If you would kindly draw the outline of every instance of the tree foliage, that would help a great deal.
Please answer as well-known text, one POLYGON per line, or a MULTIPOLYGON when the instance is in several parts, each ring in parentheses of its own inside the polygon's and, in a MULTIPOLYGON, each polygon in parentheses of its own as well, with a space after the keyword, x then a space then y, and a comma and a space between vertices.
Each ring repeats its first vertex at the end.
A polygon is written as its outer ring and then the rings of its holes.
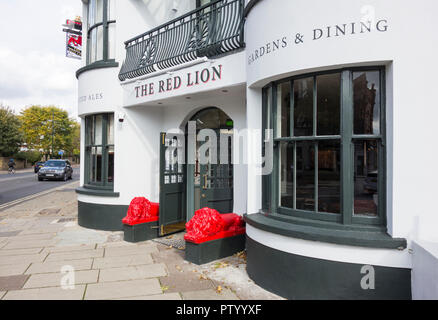
POLYGON ((22 111, 20 116, 21 124, 21 130, 23 133, 23 138, 29 150, 39 150, 47 155, 52 154, 55 158, 60 150, 63 150, 65 155, 73 155, 73 151, 76 144, 75 135, 79 124, 75 121, 69 118, 67 111, 61 109, 54 106, 31 106, 22 111))
POLYGON ((22 140, 22 136, 20 130, 21 124, 19 118, 7 107, 0 105, 0 156, 3 156, 7 157, 12 155, 19 151, 22 140))

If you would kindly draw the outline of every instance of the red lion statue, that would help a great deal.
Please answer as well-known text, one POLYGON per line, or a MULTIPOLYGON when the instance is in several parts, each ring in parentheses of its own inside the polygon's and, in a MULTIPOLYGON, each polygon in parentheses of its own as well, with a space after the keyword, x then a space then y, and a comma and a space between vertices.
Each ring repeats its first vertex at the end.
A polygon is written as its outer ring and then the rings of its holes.
POLYGON ((135 197, 131 202, 127 214, 127 216, 121 221, 125 224, 133 225, 139 223, 143 220, 147 220, 148 219, 153 218, 154 214, 151 209, 152 205, 150 201, 143 197, 135 197))
POLYGON ((208 208, 203 208, 195 212, 195 216, 186 224, 186 229, 187 233, 185 234, 184 239, 192 242, 198 243, 209 240, 239 234, 245 231, 243 218, 233 213, 227 214, 221 214, 216 210, 208 208))

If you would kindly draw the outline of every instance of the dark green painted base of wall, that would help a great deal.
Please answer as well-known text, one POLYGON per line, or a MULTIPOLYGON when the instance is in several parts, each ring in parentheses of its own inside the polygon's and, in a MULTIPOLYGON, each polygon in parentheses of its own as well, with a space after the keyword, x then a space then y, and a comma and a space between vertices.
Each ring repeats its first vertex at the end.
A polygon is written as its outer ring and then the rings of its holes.
POLYGON ((291 300, 342 300, 385 300, 389 299, 402 300, 411 300, 411 269, 406 269, 374 266, 375 274, 375 290, 362 290, 361 281, 365 274, 361 274, 362 265, 358 264, 338 262, 318 259, 296 255, 277 250, 263 245, 248 237, 246 241, 247 259, 247 272, 251 279, 260 286, 269 291, 291 300))
POLYGON ((186 241, 185 256, 185 260, 193 263, 199 265, 203 264, 219 259, 231 256, 236 253, 245 250, 245 235, 237 235, 237 236, 221 239, 210 241, 200 244, 196 244, 186 241))
POLYGON ((92 229, 108 231, 123 231, 123 226, 122 219, 126 216, 127 212, 129 206, 125 205, 113 205, 95 204, 83 202, 78 201, 78 224, 83 227, 92 229))
POLYGON ((158 221, 154 221, 156 222, 145 223, 133 226, 124 224, 123 226, 124 234, 124 241, 135 243, 154 239, 158 237, 158 221))

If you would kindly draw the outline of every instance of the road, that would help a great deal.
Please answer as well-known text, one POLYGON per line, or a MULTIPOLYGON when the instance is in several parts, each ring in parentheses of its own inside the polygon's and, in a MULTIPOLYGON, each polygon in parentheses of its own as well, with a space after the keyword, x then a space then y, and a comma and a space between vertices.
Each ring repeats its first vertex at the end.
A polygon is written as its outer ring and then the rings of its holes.
POLYGON ((5 174, 0 174, 0 205, 19 199, 38 193, 62 186, 64 184, 68 184, 74 181, 79 181, 79 167, 73 169, 73 180, 61 181, 38 181, 36 174, 32 172, 18 173, 13 175, 5 174))

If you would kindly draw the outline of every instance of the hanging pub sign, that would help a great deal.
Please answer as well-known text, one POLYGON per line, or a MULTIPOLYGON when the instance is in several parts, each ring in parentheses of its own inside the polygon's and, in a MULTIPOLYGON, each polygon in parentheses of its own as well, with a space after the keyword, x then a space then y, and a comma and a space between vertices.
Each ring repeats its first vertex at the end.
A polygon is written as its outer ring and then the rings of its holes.
POLYGON ((77 59, 81 59, 82 55, 82 23, 80 17, 77 16, 75 20, 67 20, 63 30, 66 34, 66 57, 77 59))

